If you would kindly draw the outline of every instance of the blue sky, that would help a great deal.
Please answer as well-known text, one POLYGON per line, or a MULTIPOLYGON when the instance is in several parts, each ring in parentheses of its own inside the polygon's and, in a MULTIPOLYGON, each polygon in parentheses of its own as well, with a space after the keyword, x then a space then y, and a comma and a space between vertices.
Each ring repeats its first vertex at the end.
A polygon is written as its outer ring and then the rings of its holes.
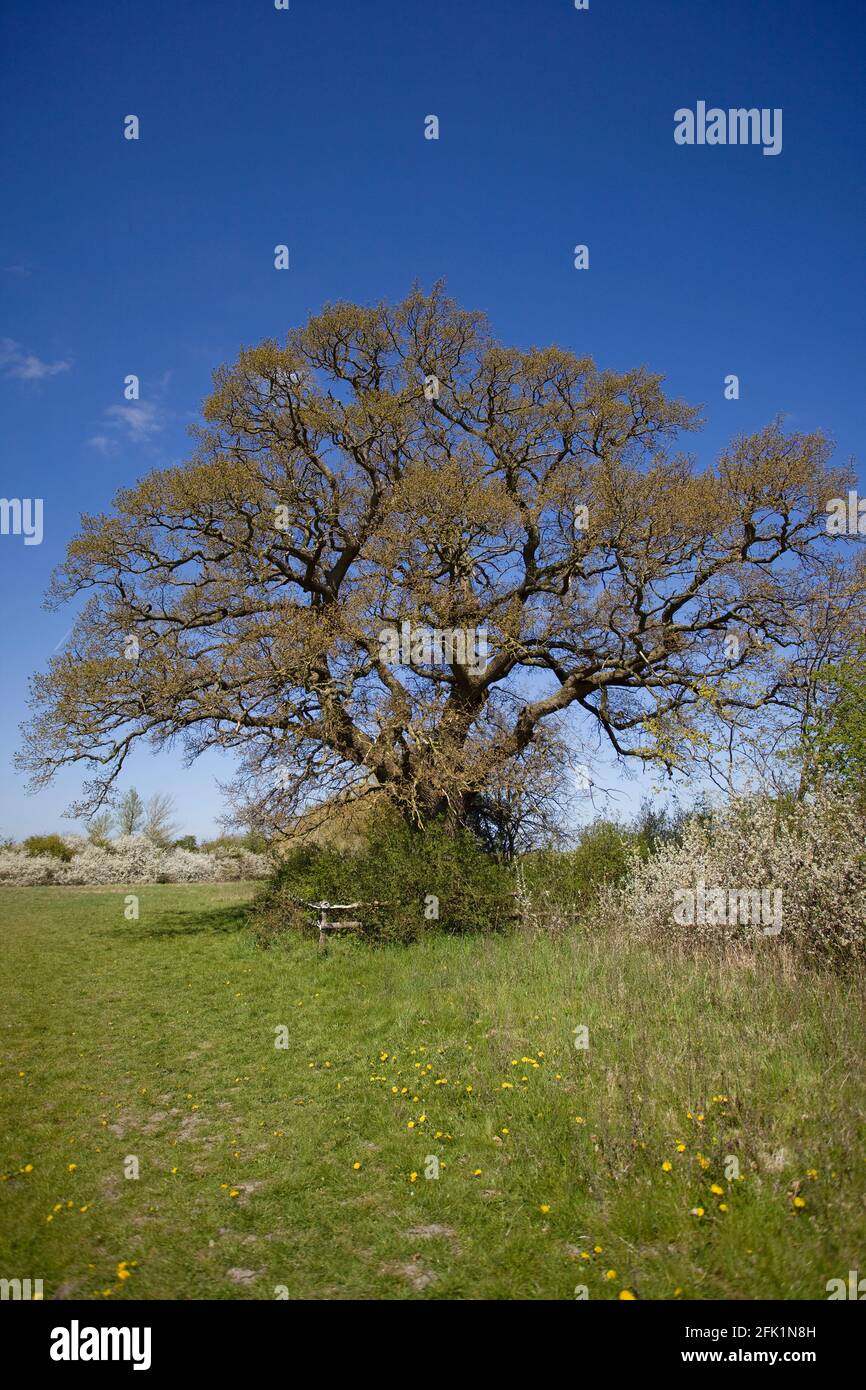
MULTIPOLYGON (((689 446, 707 460, 737 431, 757 428, 781 411, 795 428, 825 427, 836 439, 840 458, 861 457, 864 417, 864 112, 862 80, 866 6, 856 0, 590 0, 589 11, 576 11, 572 0, 367 0, 292 0, 286 12, 266 0, 89 0, 85 3, 5 1, 2 14, 2 177, 5 211, 0 228, 0 402, 4 414, 2 496, 45 498, 45 536, 39 547, 0 535, 3 671, 0 701, 1 830, 11 835, 72 826, 60 818, 81 779, 71 772, 34 798, 11 770, 29 679, 67 634, 73 614, 44 612, 41 597, 82 511, 106 510, 117 487, 182 458, 213 368, 246 344, 284 332, 332 299, 391 300, 442 277, 462 304, 486 310, 499 337, 521 345, 559 343, 620 370, 644 363, 666 375, 669 391, 705 405, 707 428, 689 446), (712 105, 783 108, 783 150, 774 158, 755 147, 676 146, 673 113, 700 100, 712 105), (141 378, 141 408, 125 412, 122 379, 132 371, 141 378), (291 270, 272 267, 276 243, 290 246, 291 270), (140 141, 123 140, 123 118, 140 117, 140 141), (740 400, 722 397, 727 373, 740 376, 740 400), (590 269, 573 269, 575 244, 590 247, 590 269), (428 114, 440 118, 440 140, 423 139, 428 114)), ((140 752, 130 767, 140 791, 173 790, 184 830, 208 834, 223 806, 214 781, 231 770, 215 753, 178 777, 179 756, 140 752)))

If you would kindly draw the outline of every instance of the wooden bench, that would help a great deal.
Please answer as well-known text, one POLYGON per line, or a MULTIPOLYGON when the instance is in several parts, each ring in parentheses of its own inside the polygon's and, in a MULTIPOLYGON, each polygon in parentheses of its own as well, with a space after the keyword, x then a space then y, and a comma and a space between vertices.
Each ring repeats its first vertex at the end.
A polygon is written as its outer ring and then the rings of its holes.
POLYGON ((363 931, 365 925, 359 920, 344 919, 334 921, 330 920, 328 914, 347 912, 366 907, 384 907, 392 904, 375 900, 343 904, 326 902, 308 902, 304 904, 318 912, 319 951, 324 954, 327 950, 328 940, 331 933, 339 931, 363 931))
MULTIPOLYGON (((318 930, 318 948, 320 953, 326 954, 330 934, 339 931, 364 931, 364 922, 355 919, 330 920, 329 914, 349 912, 358 909, 394 906, 392 902, 375 900, 361 900, 350 903, 313 902, 296 898, 293 900, 318 912, 317 926, 318 930)), ((523 914, 519 907, 510 916, 510 921, 522 921, 523 914)), ((514 892, 509 895, 519 899, 520 893, 514 892)))

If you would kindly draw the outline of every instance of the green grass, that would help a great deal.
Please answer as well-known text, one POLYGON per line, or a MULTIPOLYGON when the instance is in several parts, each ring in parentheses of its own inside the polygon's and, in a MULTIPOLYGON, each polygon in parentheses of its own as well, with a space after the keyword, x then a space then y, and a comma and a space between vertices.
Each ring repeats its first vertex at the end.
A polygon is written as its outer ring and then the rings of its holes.
POLYGON ((641 1298, 826 1298, 825 1281, 861 1267, 864 1247, 863 1006, 855 985, 741 965, 680 960, 617 944, 603 933, 569 939, 434 939, 409 948, 372 949, 342 940, 323 961, 309 940, 266 954, 252 945, 243 912, 251 884, 140 887, 141 920, 125 922, 122 890, 3 889, 0 905, 4 958, 3 1047, 2 1276, 44 1278, 46 1298, 272 1298, 281 1284, 292 1298, 572 1299, 581 1283, 595 1300, 629 1289, 641 1298), (742 1181, 726 1181, 726 1154, 738 1158, 742 1181), (573 1046, 577 1025, 589 1026, 589 1051, 573 1046), (439 1180, 424 1178, 430 1154, 441 1161, 439 1180), (139 1159, 139 1179, 123 1176, 129 1155, 139 1159), (274 1048, 277 1026, 288 1029, 288 1049, 274 1048))

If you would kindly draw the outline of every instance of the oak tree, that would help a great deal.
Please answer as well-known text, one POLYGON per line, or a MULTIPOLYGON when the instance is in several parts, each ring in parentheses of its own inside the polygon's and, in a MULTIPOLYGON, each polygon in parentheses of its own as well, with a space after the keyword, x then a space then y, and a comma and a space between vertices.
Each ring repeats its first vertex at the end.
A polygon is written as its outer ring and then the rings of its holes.
POLYGON ((49 603, 83 599, 71 641, 34 682, 34 712, 22 761, 39 784, 72 762, 91 770, 77 810, 91 812, 104 802, 135 743, 182 741, 190 759, 215 746, 235 754, 233 797, 247 818, 272 825, 341 791, 376 788, 415 823, 443 812, 464 823, 486 810, 564 736, 594 729, 618 757, 675 769, 712 754, 738 726, 790 697, 800 645, 821 592, 849 572, 826 533, 826 499, 844 491, 851 474, 831 466, 831 446, 821 433, 787 433, 778 422, 734 442, 708 467, 682 451, 681 438, 700 424, 696 409, 665 394, 660 377, 643 368, 616 373, 558 346, 518 348, 496 342, 483 315, 462 310, 437 286, 390 307, 337 303, 278 341, 242 349, 235 363, 218 369, 188 463, 154 472, 118 494, 110 514, 85 517, 52 584, 49 603), (486 662, 456 645, 395 651, 383 637, 405 625, 431 633, 487 632, 486 662))

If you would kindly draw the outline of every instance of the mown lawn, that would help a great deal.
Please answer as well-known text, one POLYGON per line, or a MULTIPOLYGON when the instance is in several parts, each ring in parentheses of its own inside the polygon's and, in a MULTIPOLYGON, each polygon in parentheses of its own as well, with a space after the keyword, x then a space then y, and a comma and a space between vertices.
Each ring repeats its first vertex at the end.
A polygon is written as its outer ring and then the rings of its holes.
POLYGON ((603 934, 566 939, 436 940, 406 949, 373 949, 341 941, 323 961, 309 940, 267 955, 251 944, 243 913, 253 885, 139 887, 141 919, 125 921, 122 889, 0 890, 4 973, 1 1275, 44 1279, 45 1298, 273 1299, 281 1286, 292 1299, 573 1299, 582 1284, 591 1297, 824 1299, 826 1281, 862 1267, 864 1255, 864 1010, 855 987, 740 966, 679 961, 616 945, 603 934), (579 1026, 589 1027, 589 1050, 574 1047, 579 1026), (274 1047, 283 1024, 288 1046, 274 1047))

